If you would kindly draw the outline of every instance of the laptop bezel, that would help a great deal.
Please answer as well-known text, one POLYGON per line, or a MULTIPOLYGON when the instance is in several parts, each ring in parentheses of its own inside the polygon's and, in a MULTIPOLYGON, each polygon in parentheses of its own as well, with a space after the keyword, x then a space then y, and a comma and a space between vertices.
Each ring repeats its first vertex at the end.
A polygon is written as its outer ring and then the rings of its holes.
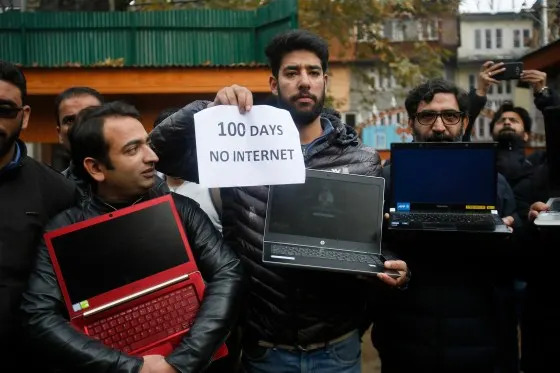
POLYGON ((474 213, 497 213, 497 182, 498 174, 496 165, 497 149, 497 142, 412 142, 410 143, 391 143, 391 150, 390 197, 389 211, 393 213, 397 212, 401 213, 412 212, 433 212, 474 213), (492 191, 493 204, 473 203, 462 208, 441 204, 435 204, 427 206, 419 206, 412 209, 412 200, 409 212, 398 208, 395 194, 395 170, 392 153, 402 149, 406 150, 413 149, 457 149, 461 150, 468 149, 492 149, 494 161, 492 164, 493 170, 492 174, 494 187, 492 191))
POLYGON ((382 240, 383 213, 385 180, 381 177, 367 176, 352 174, 344 174, 320 170, 306 169, 306 178, 317 178, 322 179, 357 183, 376 186, 378 190, 378 200, 380 204, 378 208, 379 214, 378 220, 379 224, 377 228, 379 240, 376 242, 367 242, 335 240, 324 238, 295 235, 291 235, 271 232, 269 227, 272 204, 270 202, 274 196, 274 190, 283 185, 273 185, 269 187, 266 214, 265 218, 264 243, 274 243, 336 249, 367 254, 381 254, 382 240))
POLYGON ((89 311, 117 302, 122 299, 128 298, 131 294, 140 293, 154 287, 157 284, 172 283, 176 278, 185 280, 184 276, 198 271, 198 269, 173 199, 171 195, 167 195, 136 204, 119 210, 95 217, 54 230, 45 233, 44 238, 52 263, 70 318, 70 320, 81 317, 89 311), (188 262, 160 272, 142 279, 95 296, 87 300, 88 306, 77 311, 73 307, 61 269, 57 259, 56 252, 52 244, 52 239, 66 234, 133 213, 137 211, 163 203, 169 204, 186 251, 188 259, 188 262))

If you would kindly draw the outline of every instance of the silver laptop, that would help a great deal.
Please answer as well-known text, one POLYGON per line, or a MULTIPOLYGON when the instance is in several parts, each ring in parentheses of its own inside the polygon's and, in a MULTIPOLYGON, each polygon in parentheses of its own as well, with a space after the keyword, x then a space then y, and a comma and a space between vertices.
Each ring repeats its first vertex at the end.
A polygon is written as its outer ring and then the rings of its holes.
POLYGON ((347 272, 373 274, 383 272, 398 278, 398 272, 384 269, 384 258, 381 252, 384 178, 334 173, 307 169, 305 184, 273 185, 269 190, 263 249, 263 262, 285 266, 347 272))

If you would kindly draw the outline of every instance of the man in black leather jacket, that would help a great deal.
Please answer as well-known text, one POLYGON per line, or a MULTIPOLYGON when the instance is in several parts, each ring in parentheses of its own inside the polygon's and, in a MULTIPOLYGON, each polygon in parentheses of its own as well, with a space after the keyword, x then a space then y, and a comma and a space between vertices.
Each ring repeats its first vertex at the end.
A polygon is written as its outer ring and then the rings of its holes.
MULTIPOLYGON (((108 347, 73 328, 68 321, 63 299, 44 242, 39 246, 36 265, 31 275, 28 290, 24 293, 22 305, 24 325, 34 348, 41 349, 50 360, 46 364, 70 372, 199 372, 206 368, 216 350, 225 340, 237 316, 242 282, 241 263, 234 253, 223 241, 219 233, 195 202, 185 197, 173 194, 174 200, 201 273, 206 282, 205 295, 194 324, 173 352, 167 357, 157 355, 134 357, 108 347)), ((47 226, 47 231, 58 228, 131 205, 154 196, 155 164, 158 160, 148 141, 148 135, 139 120, 139 114, 133 106, 115 102, 98 107, 86 109, 81 113, 79 122, 72 127, 69 135, 72 151, 72 161, 81 168, 76 167, 77 175, 91 183, 93 192, 81 203, 57 215, 47 226)))
MULTIPOLYGON (((267 186, 227 188, 222 189, 223 214, 222 219, 224 237, 241 257, 250 276, 249 294, 244 311, 243 365, 247 372, 300 372, 303 366, 314 366, 319 372, 360 372, 360 333, 366 322, 365 296, 372 291, 372 284, 353 275, 275 267, 262 262, 263 237, 268 191, 267 186)), ((288 110, 298 128, 306 167, 344 173, 379 176, 381 171, 379 155, 375 150, 362 145, 355 130, 341 122, 338 112, 323 108, 327 79, 328 48, 325 41, 306 31, 296 30, 275 37, 266 50, 271 66, 270 89, 277 98, 277 105, 288 110)), ((193 181, 198 181, 193 115, 209 106, 231 104, 238 106, 241 113, 250 110, 253 103, 252 93, 246 88, 235 85, 221 89, 213 102, 194 102, 163 121, 150 135, 155 149, 162 162, 159 171, 193 181)), ((401 261, 387 261, 385 266, 402 271, 397 280, 386 277, 380 279, 395 287, 406 283, 406 264, 401 261)))

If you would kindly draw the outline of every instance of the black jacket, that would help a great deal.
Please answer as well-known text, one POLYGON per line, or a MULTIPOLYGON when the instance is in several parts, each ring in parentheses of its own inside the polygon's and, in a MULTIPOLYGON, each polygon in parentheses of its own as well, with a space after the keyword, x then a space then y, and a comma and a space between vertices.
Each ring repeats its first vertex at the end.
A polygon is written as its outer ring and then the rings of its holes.
MULTIPOLYGON (((361 326, 365 316, 365 303, 364 296, 369 289, 366 284, 350 275, 275 267, 262 263, 262 247, 268 191, 267 186, 222 188, 223 214, 222 218, 224 236, 241 257, 250 276, 250 290, 245 310, 245 335, 248 340, 264 340, 276 343, 305 345, 310 343, 332 339, 361 326)), ((355 131, 341 122, 337 112, 325 109, 321 116, 323 124, 327 119, 335 128, 325 140, 314 144, 304 155, 305 165, 310 168, 357 174, 378 176, 381 172, 379 155, 376 151, 361 144, 355 131)), ((150 135, 152 142, 159 157, 158 169, 165 173, 197 181, 197 173, 193 115, 206 107, 207 102, 198 101, 187 106, 158 125, 150 135)))
POLYGON ((74 185, 57 172, 27 156, 25 144, 18 140, 21 156, 15 167, 8 170, 0 170, 0 347, 6 364, 21 364, 23 357, 30 353, 22 339, 19 317, 19 308, 21 301, 21 295, 25 289, 35 256, 35 251, 45 225, 48 220, 61 211, 73 205, 75 193, 74 185))
MULTIPOLYGON (((516 372, 517 358, 516 320, 512 294, 513 271, 509 272, 507 263, 512 262, 510 240, 491 242, 488 236, 482 238, 478 235, 453 236, 445 234, 400 236, 385 234, 386 245, 408 264, 414 273, 406 291, 389 290, 381 303, 373 299, 371 303, 373 323, 372 340, 381 357, 384 373, 398 373, 415 371, 440 373, 477 372, 499 373, 516 372)), ((501 216, 515 215, 515 200, 512 192, 504 177, 498 176, 498 209, 501 216)), ((390 170, 384 168, 384 177, 390 181, 390 170)))
MULTIPOLYGON (((200 372, 206 367, 215 351, 225 340, 237 316, 242 283, 242 273, 240 261, 224 242, 207 217, 193 200, 177 194, 172 194, 196 261, 207 286, 204 299, 194 324, 180 344, 166 359, 172 365, 180 372, 200 372)), ((47 353, 51 363, 64 371, 75 372, 138 372, 141 367, 141 359, 107 347, 76 330, 69 324, 65 307, 45 244, 39 246, 36 266, 30 278, 29 287, 23 297, 22 307, 24 318, 24 325, 33 344, 47 353)), ((88 197, 81 206, 76 206, 57 215, 47 226, 47 231, 61 227, 109 212, 113 210, 96 197, 88 197)), ((149 198, 161 193, 151 192, 149 198)))

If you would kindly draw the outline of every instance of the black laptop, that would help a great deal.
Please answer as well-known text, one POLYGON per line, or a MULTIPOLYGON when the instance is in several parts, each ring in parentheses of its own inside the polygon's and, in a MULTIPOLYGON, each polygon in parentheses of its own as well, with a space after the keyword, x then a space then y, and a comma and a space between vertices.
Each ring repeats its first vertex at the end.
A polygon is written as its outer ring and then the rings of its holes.
POLYGON ((391 193, 389 230, 443 231, 511 233, 497 213, 497 194, 496 143, 445 142, 423 143, 392 143, 391 148, 391 193))
POLYGON ((549 211, 541 214, 535 219, 534 224, 541 226, 560 226, 560 106, 552 106, 545 109, 543 113, 545 126, 546 150, 548 173, 548 190, 550 198, 548 199, 547 204, 549 207, 549 211))
POLYGON ((382 224, 384 185, 384 178, 335 173, 307 169, 305 184, 273 185, 269 190, 263 249, 263 261, 267 263, 303 268, 372 274, 384 272, 397 278, 398 272, 384 269, 384 258, 381 253, 382 224))

